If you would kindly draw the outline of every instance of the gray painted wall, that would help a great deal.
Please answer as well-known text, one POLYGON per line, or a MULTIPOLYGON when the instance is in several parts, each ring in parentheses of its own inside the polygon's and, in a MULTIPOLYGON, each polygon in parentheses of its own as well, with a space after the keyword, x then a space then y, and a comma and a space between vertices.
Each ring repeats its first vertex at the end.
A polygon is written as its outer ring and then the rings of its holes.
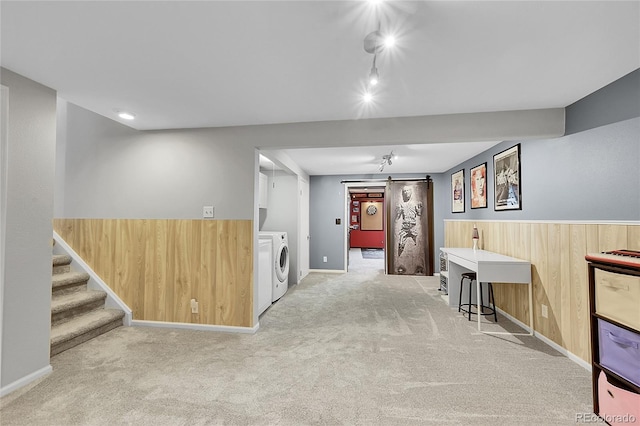
POLYGON ((298 177, 282 172, 276 172, 272 174, 268 173, 268 180, 269 185, 268 194, 268 207, 266 210, 266 218, 261 230, 268 231, 282 231, 287 232, 289 244, 290 258, 289 285, 297 284, 298 256, 298 197, 297 193, 298 183, 298 177))
POLYGON ((139 132, 72 104, 67 105, 65 175, 57 177, 64 179, 64 205, 62 217, 107 218, 189 219, 202 218, 202 206, 214 205, 216 219, 254 219, 254 195, 255 149, 247 144, 229 142, 225 130, 195 129, 155 132, 139 132))
MULTIPOLYGON (((504 142, 457 166, 445 173, 447 187, 450 191, 450 173, 465 168, 465 213, 451 213, 450 207, 444 215, 444 219, 490 220, 640 220, 640 169, 637 164, 640 159, 640 119, 636 118, 555 139, 521 142, 521 170, 522 210, 504 211, 494 211, 493 155, 512 146, 518 142, 504 142), (488 168, 488 208, 470 210, 469 169, 486 161, 488 168)), ((444 205, 451 206, 450 193, 446 190, 439 202, 444 205)))
POLYGON ((1 69, 1 83, 9 88, 7 210, 6 224, 5 281, 3 307, 2 359, 0 387, 4 388, 17 381, 49 367, 50 308, 51 298, 52 252, 52 228, 56 130, 56 92, 7 70, 1 69))
MULTIPOLYGON (((411 178, 422 179, 429 173, 419 174, 387 174, 353 175, 342 175, 310 176, 310 269, 345 270, 345 254, 344 250, 345 226, 345 213, 346 209, 345 186, 341 181, 346 180, 373 179, 386 179, 390 176, 399 179, 407 179, 411 178), (335 219, 341 219, 341 224, 336 226, 335 219), (323 256, 327 256, 327 263, 323 262, 323 256)), ((442 220, 437 215, 437 206, 434 201, 434 227, 443 227, 442 220)), ((437 179, 432 175, 434 182, 434 200, 439 192, 437 179)), ((384 186, 385 182, 380 182, 379 186, 384 186)), ((438 235, 438 230, 434 229, 434 233, 438 235)))
POLYGON ((617 80, 571 105, 566 108, 566 129, 565 134, 567 135, 637 117, 640 110, 640 68, 617 80))

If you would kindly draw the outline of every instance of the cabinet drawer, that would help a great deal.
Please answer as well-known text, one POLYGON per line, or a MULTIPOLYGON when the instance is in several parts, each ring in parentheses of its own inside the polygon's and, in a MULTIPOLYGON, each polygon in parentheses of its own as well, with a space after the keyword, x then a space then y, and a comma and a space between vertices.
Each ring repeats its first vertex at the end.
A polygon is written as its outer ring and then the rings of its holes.
POLYGON ((636 333, 622 328, 598 318, 599 362, 603 366, 640 387, 640 333, 636 333))
POLYGON ((601 270, 596 268, 595 275, 595 286, 596 312, 632 328, 640 330, 640 277, 617 274, 601 270))
POLYGON ((624 389, 622 384, 609 377, 601 370, 598 380, 598 389, 599 415, 612 425, 635 423, 636 419, 640 419, 640 395, 629 389, 624 389))

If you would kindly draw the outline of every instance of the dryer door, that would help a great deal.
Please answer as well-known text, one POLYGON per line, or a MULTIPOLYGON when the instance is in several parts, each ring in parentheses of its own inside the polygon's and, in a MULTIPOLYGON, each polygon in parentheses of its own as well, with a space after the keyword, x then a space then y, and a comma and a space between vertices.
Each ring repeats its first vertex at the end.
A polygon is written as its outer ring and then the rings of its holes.
POLYGON ((285 244, 281 244, 278 249, 275 260, 276 271, 276 275, 279 281, 283 282, 287 279, 289 271, 289 255, 288 246, 285 244))

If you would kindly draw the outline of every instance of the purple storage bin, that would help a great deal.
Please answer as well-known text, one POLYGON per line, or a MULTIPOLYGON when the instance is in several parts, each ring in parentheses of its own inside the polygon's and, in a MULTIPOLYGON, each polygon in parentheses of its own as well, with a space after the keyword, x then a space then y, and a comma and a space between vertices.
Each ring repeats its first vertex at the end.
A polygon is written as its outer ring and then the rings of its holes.
POLYGON ((600 366, 601 365, 640 387, 640 334, 624 329, 598 318, 600 366))

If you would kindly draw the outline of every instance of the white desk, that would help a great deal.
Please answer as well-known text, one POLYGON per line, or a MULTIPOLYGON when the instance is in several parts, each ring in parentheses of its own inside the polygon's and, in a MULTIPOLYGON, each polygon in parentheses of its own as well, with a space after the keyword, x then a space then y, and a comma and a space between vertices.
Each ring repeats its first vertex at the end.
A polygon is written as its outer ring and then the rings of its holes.
POLYGON ((477 274, 476 298, 478 313, 481 312, 479 304, 480 282, 529 284, 529 321, 530 333, 484 332, 481 328, 481 315, 477 314, 478 330, 488 334, 502 334, 533 335, 533 297, 531 277, 531 265, 529 261, 515 258, 483 250, 474 250, 470 248, 441 248, 440 250, 447 254, 448 269, 445 273, 448 279, 449 305, 457 307, 459 302, 460 281, 462 273, 471 271, 477 274))

